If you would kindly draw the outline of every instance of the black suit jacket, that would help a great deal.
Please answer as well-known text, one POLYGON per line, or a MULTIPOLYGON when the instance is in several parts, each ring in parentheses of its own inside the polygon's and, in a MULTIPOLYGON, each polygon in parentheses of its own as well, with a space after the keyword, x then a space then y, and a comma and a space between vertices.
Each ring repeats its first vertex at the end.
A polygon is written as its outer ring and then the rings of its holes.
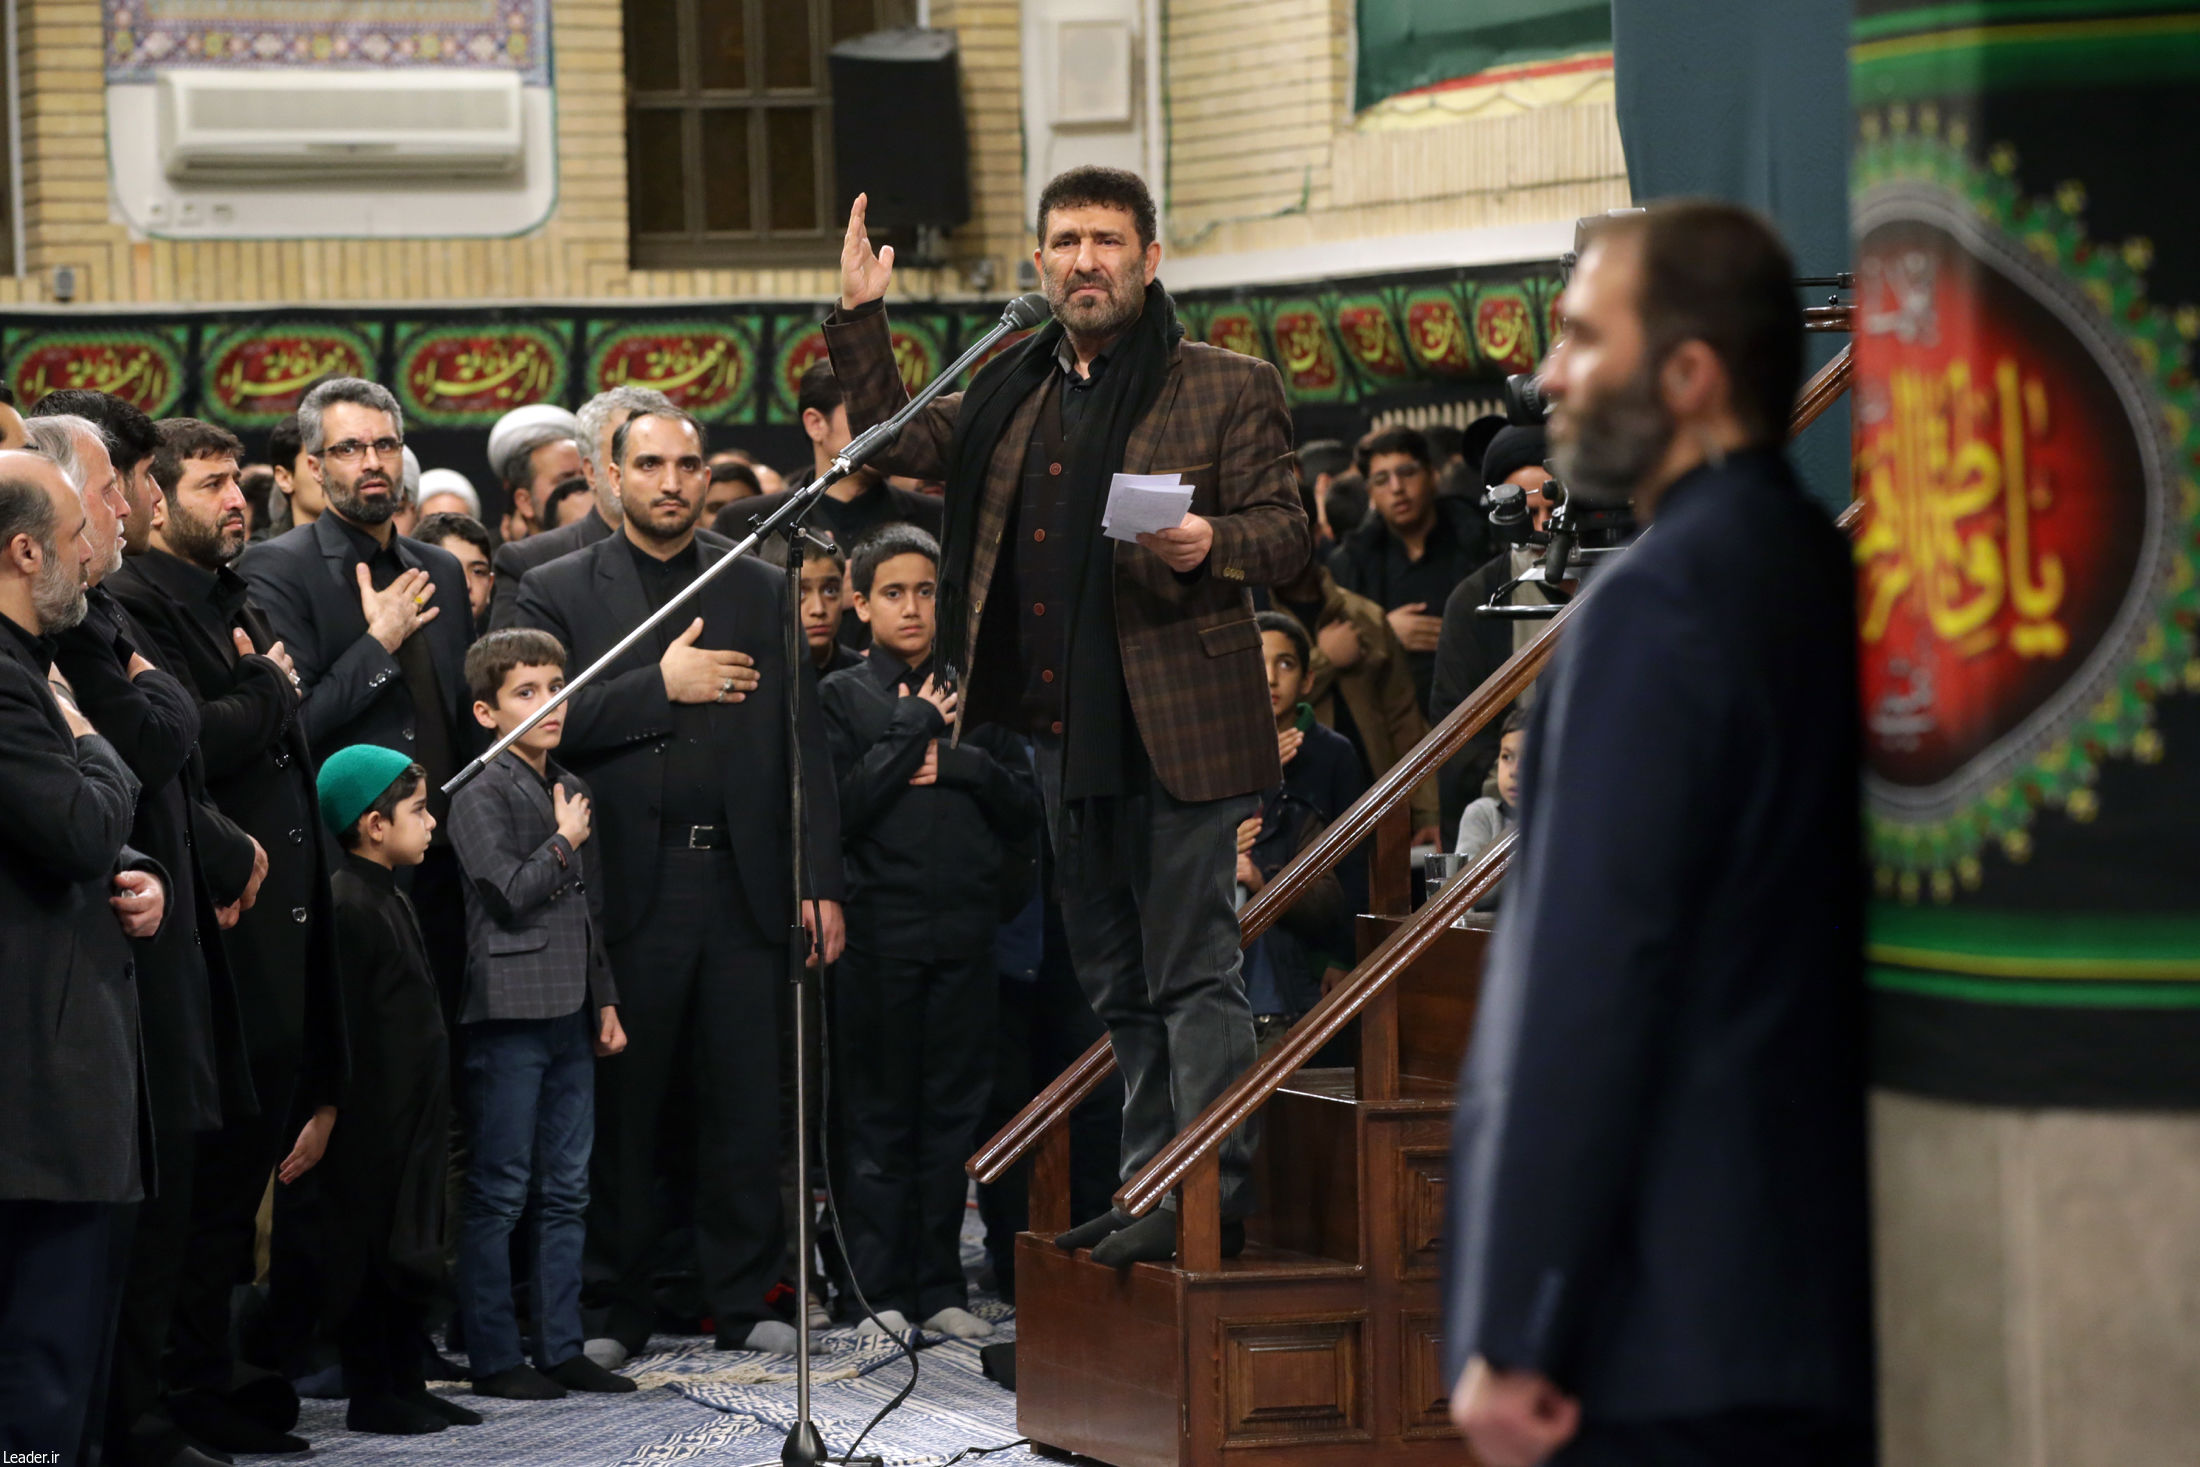
POLYGON ((337 1103, 346 1067, 329 896, 329 869, 318 818, 314 760, 298 716, 299 697, 278 665, 265 655, 239 655, 230 630, 242 627, 261 654, 277 639, 235 571, 209 572, 156 549, 131 558, 105 583, 150 640, 149 658, 176 672, 197 699, 208 793, 220 810, 266 849, 270 866, 255 903, 220 939, 236 984, 248 1047, 257 1065, 304 1066, 297 1096, 260 1096, 261 1105, 280 1110, 337 1103))
MULTIPOLYGON (((784 626, 788 610, 783 575, 746 557, 705 586, 690 605, 705 620, 700 646, 748 653, 762 680, 743 702, 717 709, 714 727, 727 774, 722 812, 662 810, 662 752, 673 725, 654 640, 644 639, 571 700, 558 757, 592 785, 596 838, 604 844, 606 938, 619 943, 647 917, 654 898, 661 824, 666 816, 685 824, 726 824, 750 911, 766 933, 783 929, 778 916, 791 908, 788 880, 791 800, 786 771, 784 626)), ((539 567, 524 578, 518 600, 518 624, 548 630, 567 647, 569 672, 590 667, 650 613, 647 598, 623 533, 539 567)), ((835 780, 819 714, 814 670, 806 657, 795 671, 802 729, 809 852, 818 897, 838 901, 843 897, 835 780)), ((699 554, 705 571, 725 556, 724 547, 704 543, 699 554)))
POLYGON ((197 742, 201 723, 196 700, 181 682, 162 666, 158 650, 104 585, 91 591, 86 621, 57 638, 56 665, 69 680, 83 715, 110 741, 141 784, 129 843, 162 864, 170 879, 167 915, 159 936, 141 944, 136 968, 150 1106, 156 1125, 175 1135, 217 1129, 226 1110, 247 1115, 256 1107, 235 989, 218 934, 215 907, 236 900, 248 883, 253 863, 252 839, 208 802, 197 742), (126 673, 130 654, 141 653, 156 666, 132 680, 126 673))
POLYGON ((488 625, 494 631, 516 625, 518 590, 522 579, 531 570, 561 556, 586 547, 611 536, 614 531, 594 509, 567 525, 498 545, 493 556, 494 590, 488 625))
POLYGON ((125 847, 140 786, 112 745, 101 736, 74 737, 47 683, 45 663, 10 626, 0 624, 0 1201, 127 1202, 144 1196, 139 1136, 145 1123, 134 955, 108 902, 113 874, 127 866, 158 870, 125 847))
POLYGON ((341 522, 331 513, 250 548, 239 565, 271 627, 295 664, 305 697, 299 714, 312 747, 323 756, 353 744, 368 743, 403 751, 417 747, 416 718, 430 716, 444 718, 461 761, 480 746, 464 678, 464 657, 474 637, 463 569, 449 552, 399 536, 392 540, 401 566, 429 571, 440 615, 414 635, 427 637, 444 707, 417 711, 397 657, 369 636, 353 569, 358 555, 341 522))
MULTIPOLYGON (((599 514, 593 511, 579 519, 561 527, 498 546, 492 561, 495 583, 488 625, 491 631, 522 624, 517 617, 518 586, 527 572, 556 559, 615 535, 599 514)), ((733 543, 704 528, 696 534, 701 544, 728 547, 733 543)))
POLYGON ((1686 1417, 1751 1407, 1798 1409, 1868 1423, 1872 1403, 1853 570, 1846 544, 1775 452, 1745 452, 1686 476, 1667 492, 1653 529, 1594 582, 1541 684, 1523 764, 1520 844, 1489 957, 1454 1130, 1446 1348, 1453 1377, 1471 1355, 1550 1374, 1601 1420, 1686 1417))

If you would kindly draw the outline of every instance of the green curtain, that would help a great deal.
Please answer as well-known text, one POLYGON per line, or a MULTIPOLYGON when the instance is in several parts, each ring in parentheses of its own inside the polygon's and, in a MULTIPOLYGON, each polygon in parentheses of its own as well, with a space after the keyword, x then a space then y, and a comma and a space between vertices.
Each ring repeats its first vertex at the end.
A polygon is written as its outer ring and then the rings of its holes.
POLYGON ((1363 109, 1401 92, 1469 76, 1494 67, 1534 62, 1611 46, 1610 0, 1377 0, 1358 0, 1355 109, 1363 109))

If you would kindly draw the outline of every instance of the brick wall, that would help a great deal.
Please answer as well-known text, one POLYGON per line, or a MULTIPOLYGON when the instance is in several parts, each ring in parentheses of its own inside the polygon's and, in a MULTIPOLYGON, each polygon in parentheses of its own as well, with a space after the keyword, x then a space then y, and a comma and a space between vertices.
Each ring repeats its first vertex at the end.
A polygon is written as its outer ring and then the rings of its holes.
MULTIPOLYGON (((100 0, 19 0, 28 276, 0 279, 0 304, 45 302, 54 266, 75 266, 79 303, 185 304, 630 299, 821 299, 837 289, 837 265, 828 257, 815 269, 636 271, 628 268, 622 38, 618 0, 555 0, 553 12, 557 97, 559 192, 555 212, 544 226, 517 238, 486 240, 179 241, 134 239, 109 208, 100 0)), ((915 294, 962 294, 962 268, 984 253, 996 256, 997 290, 1006 288, 1028 243, 1021 232, 1017 6, 1014 0, 936 0, 932 23, 960 30, 973 150, 974 220, 953 238, 954 268, 912 276, 902 287, 915 294)))

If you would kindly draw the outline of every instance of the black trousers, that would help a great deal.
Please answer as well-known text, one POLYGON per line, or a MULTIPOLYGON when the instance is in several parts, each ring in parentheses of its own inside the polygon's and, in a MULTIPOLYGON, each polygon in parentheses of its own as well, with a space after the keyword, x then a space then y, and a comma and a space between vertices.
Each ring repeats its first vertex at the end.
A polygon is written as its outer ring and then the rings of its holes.
POLYGON ((251 1070, 260 1105, 259 1114, 228 1120, 219 1130, 197 1136, 188 1228, 180 1260, 167 1346, 166 1377, 171 1388, 227 1391, 234 1383, 234 1363, 230 1341, 231 1289, 253 1279, 257 1211, 274 1168, 294 1143, 291 1105, 301 1061, 296 1053, 253 1056, 251 1070))
POLYGON ((159 1182, 157 1193, 135 1206, 128 1225, 116 1222, 112 1244, 122 1283, 103 1422, 96 1424, 96 1434, 104 1440, 104 1462, 125 1466, 162 1467, 187 1443, 163 1405, 163 1361, 190 1236, 197 1136, 192 1133, 155 1126, 155 1143, 159 1182))
POLYGON ((1585 1421, 1579 1435, 1551 1458, 1548 1467, 1871 1467, 1876 1459, 1875 1437, 1871 1426, 1796 1410, 1751 1409, 1702 1417, 1644 1422, 1585 1421))
MULTIPOLYGON (((1050 900, 1045 907, 1045 941, 1040 969, 1031 981, 1003 974, 997 977, 997 1015, 992 1092, 976 1138, 982 1144, 1105 1032, 1070 964, 1058 909, 1050 900)), ((1071 1217, 1080 1222, 1107 1211, 1118 1177, 1122 1099, 1121 1078, 1112 1072, 1071 1116, 1071 1217)), ((1029 1158, 1024 1159, 997 1182, 979 1187, 979 1205, 986 1229, 988 1251, 1003 1298, 1014 1300, 1014 1237, 1028 1227, 1029 1158)))
POLYGON ((684 1051, 692 1076, 695 1173, 695 1238, 704 1295, 722 1335, 738 1338, 769 1312, 765 1299, 783 1262, 783 1215, 779 1184, 779 1067, 776 987, 786 979, 786 946, 769 938, 750 914, 730 852, 668 849, 661 852, 654 909, 611 953, 629 1045, 623 1054, 598 1062, 596 1143, 592 1162, 584 1317, 589 1334, 609 1334, 637 1352, 646 1342, 655 1320, 650 1261, 660 1228, 655 1189, 668 1092, 684 1051))
POLYGON ((398 1395, 421 1390, 424 1385, 421 1333, 425 1327, 425 1310, 391 1290, 378 1269, 370 1267, 361 1281, 358 1291, 336 1330, 336 1342, 346 1384, 352 1398, 398 1395))
POLYGON ((0 1200, 0 1453, 16 1453, 8 1461, 73 1461, 93 1402, 103 1351, 111 1340, 113 1274, 109 1235, 119 1210, 114 1204, 0 1200))
POLYGON ((842 1145, 836 1195, 854 1277, 871 1305, 919 1320, 969 1301, 958 1248, 968 1189, 964 1169, 989 1094, 995 995, 991 950, 954 960, 922 961, 862 951, 851 944, 834 977, 833 1008, 842 1145))

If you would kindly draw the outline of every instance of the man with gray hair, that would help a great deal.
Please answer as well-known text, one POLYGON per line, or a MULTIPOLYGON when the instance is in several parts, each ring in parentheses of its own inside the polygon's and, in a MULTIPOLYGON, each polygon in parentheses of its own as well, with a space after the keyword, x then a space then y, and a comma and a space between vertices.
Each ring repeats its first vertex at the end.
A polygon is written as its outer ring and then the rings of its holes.
POLYGON ((113 1225, 110 1279, 120 1314, 108 1316, 113 1350, 106 1409, 86 1422, 86 1444, 104 1443, 104 1459, 166 1463, 183 1457, 188 1443, 161 1403, 162 1363, 189 1237, 197 1135, 221 1128, 227 1116, 251 1109, 254 1095, 235 985, 217 934, 224 910, 252 901, 268 865, 264 849, 211 805, 197 744, 202 720, 192 691, 153 660, 155 642, 105 584, 122 565, 126 496, 101 426, 84 417, 42 412, 27 423, 32 445, 59 463, 87 510, 86 537, 92 553, 86 616, 56 638, 55 668, 66 678, 79 709, 112 743, 140 785, 129 842, 161 864, 169 876, 171 909, 158 935, 137 948, 135 979, 142 1020, 145 1079, 158 1190, 113 1225))
POLYGON ((85 511, 57 463, 40 453, 0 451, 0 789, 6 790, 9 818, 0 824, 0 971, 7 975, 0 1011, 0 1452, 9 1461, 75 1461, 113 1315, 111 1233, 119 1208, 144 1196, 138 995, 125 938, 152 937, 165 917, 166 891, 155 864, 125 846, 140 785, 121 757, 49 677, 54 636, 81 621, 94 548, 85 534, 85 511))
POLYGON ((616 486, 608 470, 612 434, 637 412, 675 412, 675 406, 662 392, 623 384, 595 395, 576 412, 583 471, 595 499, 595 511, 570 524, 500 546, 492 560, 495 582, 489 623, 492 631, 515 625, 516 600, 521 579, 533 568, 606 538, 620 526, 622 516, 616 486))
MULTIPOLYGON (((479 740, 462 667, 474 634, 463 567, 448 551, 400 537, 391 523, 401 507, 403 428, 400 405, 386 388, 360 378, 336 378, 312 388, 297 412, 302 450, 320 477, 328 507, 319 520, 248 548, 239 567, 294 664, 304 696, 299 715, 313 752, 320 759, 352 744, 369 743, 407 753, 427 770, 429 808, 441 827, 448 810, 441 788, 471 756, 479 740)), ((463 979, 464 919, 458 866, 440 830, 426 861, 414 871, 412 893, 452 1015, 463 979)))

